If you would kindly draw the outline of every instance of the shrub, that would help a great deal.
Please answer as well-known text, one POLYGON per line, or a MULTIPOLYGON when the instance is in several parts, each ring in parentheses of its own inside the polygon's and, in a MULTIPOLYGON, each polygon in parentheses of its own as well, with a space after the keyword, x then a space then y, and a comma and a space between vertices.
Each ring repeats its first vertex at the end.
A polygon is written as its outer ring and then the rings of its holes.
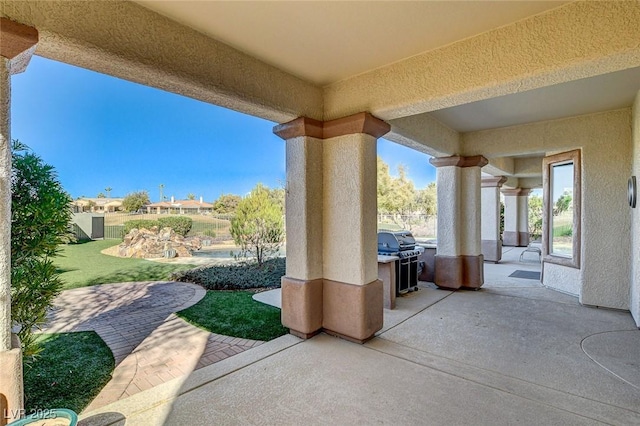
POLYGON ((206 237, 207 236, 214 238, 216 237, 216 232, 212 229, 207 229, 203 231, 203 233, 206 237))
POLYGON ((281 277, 285 275, 286 269, 286 262, 285 258, 273 258, 265 261, 261 267, 254 263, 242 263, 231 265, 219 265, 195 268, 190 270, 177 272, 172 275, 171 279, 177 281, 194 283, 200 285, 208 290, 235 290, 257 288, 275 288, 280 287, 281 277))
POLYGON ((241 256, 252 255, 260 267, 265 260, 276 254, 284 239, 284 225, 282 205, 273 199, 270 190, 259 183, 247 197, 243 198, 238 205, 235 215, 231 221, 231 234, 235 242, 241 249, 241 256))
POLYGON ((61 291, 62 283, 50 258, 56 255, 58 245, 69 242, 71 237, 69 225, 71 220, 70 197, 63 189, 52 166, 48 165, 39 157, 18 141, 14 140, 11 145, 12 155, 11 198, 11 308, 12 322, 19 327, 18 333, 26 356, 36 354, 39 349, 34 337, 33 331, 45 322, 47 311, 56 295, 61 291))
POLYGON ((189 231, 191 230, 193 222, 191 218, 183 216, 171 216, 167 217, 163 217, 158 220, 161 228, 168 227, 172 228, 174 232, 185 237, 186 237, 189 231))
POLYGON ((159 221, 154 220, 142 219, 136 220, 131 220, 124 223, 124 227, 123 236, 129 233, 134 228, 140 229, 142 228, 149 229, 154 226, 161 227, 159 221))

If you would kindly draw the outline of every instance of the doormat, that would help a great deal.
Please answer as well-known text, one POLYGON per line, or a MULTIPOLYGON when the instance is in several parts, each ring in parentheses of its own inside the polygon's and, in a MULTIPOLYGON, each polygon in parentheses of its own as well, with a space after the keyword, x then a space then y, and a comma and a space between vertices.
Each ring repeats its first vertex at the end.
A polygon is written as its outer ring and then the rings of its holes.
POLYGON ((534 271, 517 270, 508 276, 517 278, 526 279, 540 280, 540 272, 534 271))

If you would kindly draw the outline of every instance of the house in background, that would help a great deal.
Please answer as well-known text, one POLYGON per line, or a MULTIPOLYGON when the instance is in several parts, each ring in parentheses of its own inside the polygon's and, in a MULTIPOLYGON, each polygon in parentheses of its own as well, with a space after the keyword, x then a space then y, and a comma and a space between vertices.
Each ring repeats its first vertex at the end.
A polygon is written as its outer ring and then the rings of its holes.
POLYGON ((185 214, 211 214, 213 211, 213 204, 204 202, 202 197, 198 200, 192 199, 180 200, 176 200, 172 196, 170 201, 165 201, 149 204, 143 207, 149 214, 153 213, 160 214, 172 213, 185 214))
POLYGON ((88 198, 78 198, 71 203, 73 212, 78 213, 88 212, 93 213, 113 213, 118 211, 122 211, 123 198, 105 198, 101 197, 97 198, 88 198))

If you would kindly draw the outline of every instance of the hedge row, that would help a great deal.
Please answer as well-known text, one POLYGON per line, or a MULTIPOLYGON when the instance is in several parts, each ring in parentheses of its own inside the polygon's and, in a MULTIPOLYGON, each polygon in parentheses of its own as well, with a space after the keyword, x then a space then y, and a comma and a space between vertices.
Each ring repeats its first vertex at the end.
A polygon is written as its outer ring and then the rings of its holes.
POLYGON ((173 229, 173 231, 182 236, 186 236, 191 229, 193 222, 191 218, 182 216, 180 217, 164 217, 157 220, 148 220, 144 219, 136 220, 131 220, 124 223, 124 235, 128 234, 134 228, 140 229, 142 228, 149 229, 154 226, 160 228, 169 227, 173 229))
POLYGON ((275 288, 280 287, 281 277, 285 275, 286 271, 286 262, 285 258, 275 258, 264 261, 262 268, 253 263, 245 263, 230 265, 220 265, 194 268, 190 270, 177 272, 172 274, 171 280, 198 284, 208 290, 235 290, 257 288, 275 288))

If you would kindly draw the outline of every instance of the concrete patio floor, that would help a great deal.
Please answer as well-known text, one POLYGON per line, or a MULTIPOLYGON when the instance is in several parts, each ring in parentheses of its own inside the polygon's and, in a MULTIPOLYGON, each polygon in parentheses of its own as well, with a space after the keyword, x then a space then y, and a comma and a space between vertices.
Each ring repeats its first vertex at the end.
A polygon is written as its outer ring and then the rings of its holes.
POLYGON ((322 334, 306 341, 287 335, 181 377, 83 415, 81 425, 290 424, 515 424, 640 424, 640 334, 629 313, 581 306, 576 298, 546 289, 535 280, 507 277, 515 270, 538 270, 538 261, 517 262, 521 249, 505 249, 504 262, 497 265, 485 264, 485 286, 479 291, 441 291, 426 283, 420 291, 398 298, 396 311, 385 311, 385 327, 366 345, 359 345, 322 334))

